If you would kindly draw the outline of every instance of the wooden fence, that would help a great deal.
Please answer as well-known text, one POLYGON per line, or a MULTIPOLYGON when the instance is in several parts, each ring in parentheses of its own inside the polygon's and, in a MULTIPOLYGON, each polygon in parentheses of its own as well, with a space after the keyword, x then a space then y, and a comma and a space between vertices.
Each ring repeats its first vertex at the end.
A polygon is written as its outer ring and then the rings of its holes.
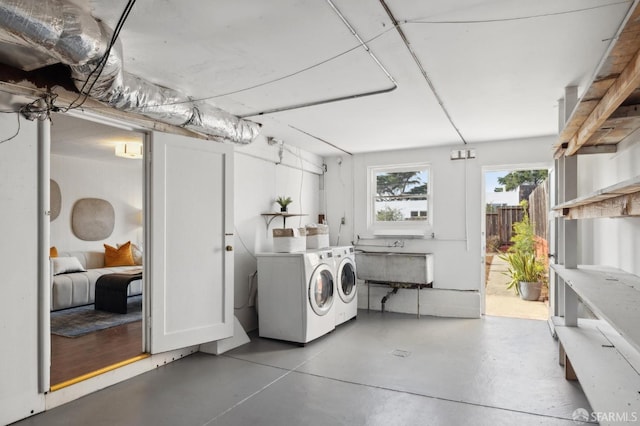
MULTIPOLYGON (((496 213, 486 213, 486 225, 487 247, 489 247, 489 241, 497 236, 499 240, 499 244, 509 244, 513 231, 513 223, 521 221, 523 217, 523 209, 519 206, 507 206, 503 207, 498 207, 496 213)), ((530 194, 528 202, 529 206, 528 212, 530 220, 534 227, 534 234, 544 240, 548 240, 548 209, 549 183, 546 179, 530 194)))
POLYGON ((500 240, 503 244, 510 242, 513 232, 513 223, 517 222, 522 220, 523 216, 523 209, 519 206, 506 206, 498 209, 498 220, 499 234, 500 240))
POLYGON ((539 237, 545 240, 548 240, 548 215, 549 207, 548 203, 549 197, 549 183, 548 179, 536 187, 536 189, 529 195, 529 212, 530 220, 534 228, 534 234, 539 237))
POLYGON ((490 241, 491 238, 497 236, 499 240, 499 244, 506 244, 510 242, 513 231, 513 223, 521 221, 523 217, 523 209, 519 206, 507 206, 503 207, 498 207, 496 213, 486 213, 486 229, 487 241, 490 241))
POLYGON ((496 213, 487 213, 486 216, 486 233, 487 237, 494 236, 498 236, 499 234, 498 215, 497 211, 496 213))

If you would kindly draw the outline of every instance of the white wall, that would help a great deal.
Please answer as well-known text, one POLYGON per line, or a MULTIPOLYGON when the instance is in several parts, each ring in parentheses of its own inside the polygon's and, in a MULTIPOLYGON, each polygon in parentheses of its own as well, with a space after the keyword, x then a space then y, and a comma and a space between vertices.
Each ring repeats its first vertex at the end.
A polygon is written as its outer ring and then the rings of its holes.
MULTIPOLYGON (((0 424, 7 424, 44 410, 44 396, 38 393, 38 335, 37 330, 38 310, 37 288, 38 284, 37 271, 37 170, 36 123, 21 119, 21 131, 15 139, 0 144, 0 231, 2 242, 0 246, 0 263, 3 274, 0 284, 3 302, 0 311, 0 340, 2 344, 0 368, 0 424)), ((12 114, 0 114, 0 141, 12 135, 16 127, 16 117, 12 114)))
MULTIPOLYGON (((361 154, 345 157, 339 166, 335 158, 325 160, 328 165, 326 190, 332 203, 327 203, 332 243, 336 240, 339 218, 346 212, 346 224, 342 229, 341 241, 354 240, 361 249, 368 245, 367 250, 376 250, 414 252, 428 252, 434 254, 434 289, 422 292, 420 312, 427 315, 478 317, 481 311, 481 287, 484 264, 481 233, 482 213, 484 202, 483 168, 517 168, 522 165, 552 166, 553 137, 508 141, 488 142, 466 146, 476 150, 476 159, 450 161, 450 150, 458 147, 452 146, 361 154), (386 245, 399 239, 372 239, 371 234, 366 228, 367 210, 367 167, 411 163, 428 162, 431 166, 432 193, 434 198, 433 223, 435 238, 400 239, 404 244, 403 248, 370 247, 374 245, 386 245), (347 179, 352 178, 351 188, 345 191, 339 177, 340 173, 347 179)), ((415 313, 417 309, 415 290, 402 290, 396 295, 392 296, 386 306, 391 311, 415 313)), ((371 302, 374 308, 379 308, 380 300, 389 288, 372 288, 371 302)), ((366 308, 367 300, 366 287, 359 288, 359 307, 366 308)))
MULTIPOLYGON (((254 298, 250 297, 249 276, 255 273, 257 269, 256 253, 271 251, 273 242, 272 231, 273 227, 282 227, 282 218, 275 218, 268 229, 262 213, 279 211, 279 206, 273 201, 279 196, 290 196, 293 200, 288 209, 289 213, 300 213, 308 216, 287 218, 286 227, 303 227, 307 224, 317 223, 320 211, 319 176, 309 171, 320 172, 322 162, 321 158, 285 144, 283 164, 276 164, 279 160, 277 145, 269 146, 264 137, 259 137, 254 143, 244 146, 235 146, 235 241, 234 245, 235 277, 235 313, 245 330, 257 329, 257 320, 254 298), (297 170, 302 166, 305 171, 297 170)), ((257 281, 253 281, 253 287, 257 286, 257 281)))
MULTIPOLYGON (((640 276, 640 218, 603 218, 578 221, 579 231, 578 237, 579 243, 579 252, 578 263, 602 265, 617 267, 640 276)), ((618 152, 614 154, 584 155, 578 157, 578 196, 586 195, 591 192, 633 177, 640 175, 640 135, 635 134, 618 145, 618 152)))
POLYGON ((79 250, 104 250, 103 243, 113 246, 130 241, 141 246, 143 242, 141 215, 143 195, 142 185, 143 181, 142 161, 120 158, 108 162, 56 155, 51 155, 51 178, 58 183, 62 196, 62 205, 60 214, 57 219, 51 222, 51 244, 64 251, 79 250), (71 228, 72 206, 81 198, 100 198, 108 201, 113 205, 115 212, 115 225, 112 235, 101 241, 82 241, 74 235, 71 228))

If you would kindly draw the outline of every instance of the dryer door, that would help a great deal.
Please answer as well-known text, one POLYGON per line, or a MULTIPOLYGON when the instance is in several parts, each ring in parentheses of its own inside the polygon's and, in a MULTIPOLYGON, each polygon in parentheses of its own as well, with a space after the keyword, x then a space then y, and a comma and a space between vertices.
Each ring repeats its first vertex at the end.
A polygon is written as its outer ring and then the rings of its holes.
POLYGON ((308 295, 310 306, 317 315, 322 316, 328 313, 333 303, 334 285, 334 278, 330 267, 326 264, 320 264, 314 271, 311 277, 308 288, 308 295))
POLYGON ((348 303, 352 301, 356 294, 356 277, 355 264, 351 258, 344 258, 340 264, 337 272, 338 282, 338 293, 343 302, 348 303))

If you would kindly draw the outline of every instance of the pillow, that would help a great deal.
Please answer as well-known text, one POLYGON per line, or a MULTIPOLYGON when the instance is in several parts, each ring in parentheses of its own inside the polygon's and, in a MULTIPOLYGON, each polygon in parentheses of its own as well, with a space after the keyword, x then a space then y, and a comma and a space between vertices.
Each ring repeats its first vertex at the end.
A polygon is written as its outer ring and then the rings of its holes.
POLYGON ((75 257, 56 257, 51 259, 52 263, 53 271, 53 275, 57 275, 66 273, 79 272, 86 272, 86 269, 82 265, 79 260, 75 257))
POLYGON ((50 247, 50 258, 53 258, 58 257, 58 252, 56 247, 55 246, 51 246, 53 247, 50 247))
POLYGON ((124 266, 135 266, 132 253, 131 246, 131 242, 129 241, 118 248, 116 248, 106 244, 104 244, 105 252, 105 267, 124 266))
MULTIPOLYGON (((143 263, 143 253, 142 248, 134 243, 131 243, 131 250, 133 258, 135 265, 142 265, 143 263)), ((117 243, 117 248, 120 248, 124 245, 118 244, 117 243)))

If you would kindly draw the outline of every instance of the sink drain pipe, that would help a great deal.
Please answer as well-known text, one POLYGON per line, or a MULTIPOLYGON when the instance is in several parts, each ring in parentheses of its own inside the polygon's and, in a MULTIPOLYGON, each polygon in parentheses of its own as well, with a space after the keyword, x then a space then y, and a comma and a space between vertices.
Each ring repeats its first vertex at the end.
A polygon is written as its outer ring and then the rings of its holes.
POLYGON ((381 303, 381 312, 384 313, 385 311, 385 305, 387 301, 392 295, 397 293, 398 291, 398 287, 394 287, 393 290, 390 291, 382 298, 381 303))

